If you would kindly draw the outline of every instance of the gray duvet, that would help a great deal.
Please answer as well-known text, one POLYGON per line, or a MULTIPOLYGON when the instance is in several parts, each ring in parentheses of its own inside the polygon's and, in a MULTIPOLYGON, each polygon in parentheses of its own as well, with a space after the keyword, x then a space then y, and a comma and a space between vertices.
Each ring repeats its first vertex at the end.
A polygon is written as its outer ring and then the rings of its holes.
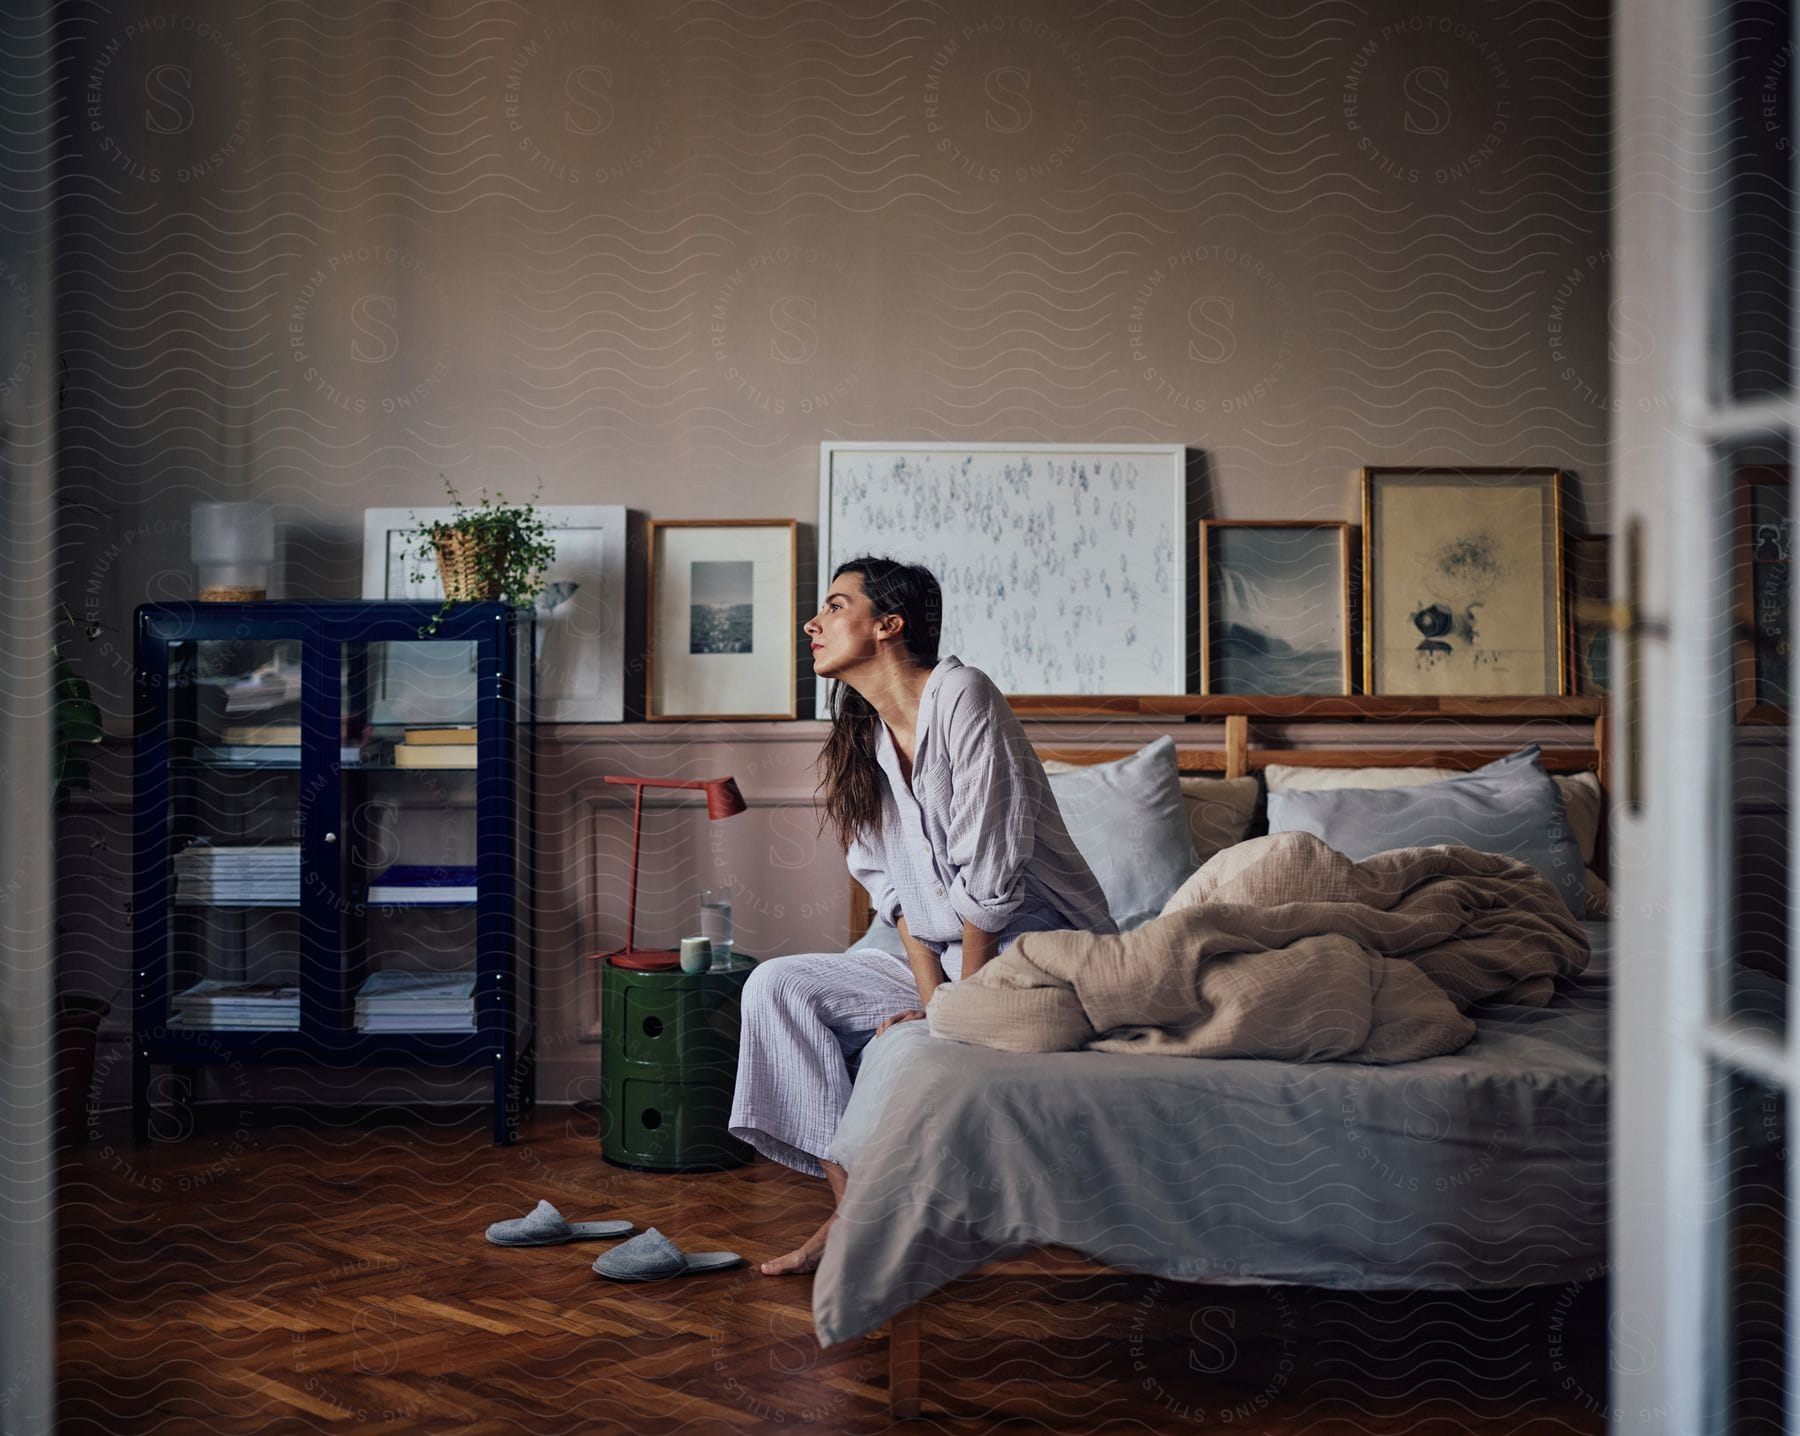
POLYGON ((1037 1243, 1071 1247, 1109 1265, 1172 1278, 1225 1283, 1296 1283, 1343 1288, 1508 1286, 1581 1279, 1604 1259, 1607 1152, 1606 926, 1589 925, 1595 962, 1544 1006, 1493 1005, 1475 1009, 1476 1038, 1456 1053, 1397 1066, 1149 1056, 1095 1051, 1016 1053, 934 1037, 922 1022, 902 1024, 865 1049, 855 1090, 832 1152, 852 1178, 813 1288, 815 1331, 826 1346, 867 1332, 948 1281, 996 1257, 1037 1243))

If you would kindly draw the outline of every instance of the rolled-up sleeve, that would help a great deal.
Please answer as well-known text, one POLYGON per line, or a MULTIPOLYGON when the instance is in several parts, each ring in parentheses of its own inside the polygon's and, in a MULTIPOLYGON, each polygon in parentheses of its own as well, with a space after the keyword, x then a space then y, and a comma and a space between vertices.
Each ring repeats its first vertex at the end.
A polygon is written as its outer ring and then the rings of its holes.
POLYGON ((953 780, 946 855, 955 874, 945 897, 960 920, 989 932, 1002 932, 1024 898, 1024 873, 1034 851, 1042 775, 1021 725, 996 689, 984 679, 958 693, 946 724, 953 780))
POLYGON ((900 914, 900 904, 897 890, 888 873, 884 859, 876 846, 859 836, 851 842, 846 855, 850 876, 868 892, 877 915, 891 925, 897 925, 900 914))

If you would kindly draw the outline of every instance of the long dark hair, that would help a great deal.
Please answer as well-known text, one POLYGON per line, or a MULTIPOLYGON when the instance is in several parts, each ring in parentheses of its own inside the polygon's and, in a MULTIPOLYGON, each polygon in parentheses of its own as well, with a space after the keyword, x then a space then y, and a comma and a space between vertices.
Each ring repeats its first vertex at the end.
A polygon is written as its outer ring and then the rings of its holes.
MULTIPOLYGON (((876 756, 880 718, 871 702, 844 682, 837 682, 832 704, 832 726, 819 760, 824 817, 846 849, 859 834, 873 833, 881 825, 883 777, 876 756)), ((873 556, 850 558, 834 571, 833 581, 847 573, 858 573, 876 618, 897 614, 903 621, 901 638, 908 660, 927 669, 937 664, 941 630, 942 602, 939 583, 926 567, 873 556)))

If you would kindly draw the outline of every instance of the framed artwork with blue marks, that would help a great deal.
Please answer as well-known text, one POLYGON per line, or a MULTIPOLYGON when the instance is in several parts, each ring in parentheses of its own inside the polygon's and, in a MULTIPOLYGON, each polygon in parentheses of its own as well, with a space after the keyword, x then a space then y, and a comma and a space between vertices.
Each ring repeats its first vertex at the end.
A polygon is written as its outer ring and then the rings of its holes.
POLYGON ((1385 695, 1522 696, 1567 694, 1569 687, 1562 525, 1562 473, 1555 468, 1407 468, 1365 468, 1363 475, 1363 564, 1364 692, 1385 695))
MULTIPOLYGON (((1187 691, 1186 449, 1180 445, 965 444, 826 441, 820 448, 819 596, 822 602, 837 564, 867 553, 927 565, 939 580, 945 601, 941 649, 984 671, 1004 693, 1066 695, 1181 695, 1187 691)), ((830 683, 819 684, 818 713, 827 716, 830 683)))

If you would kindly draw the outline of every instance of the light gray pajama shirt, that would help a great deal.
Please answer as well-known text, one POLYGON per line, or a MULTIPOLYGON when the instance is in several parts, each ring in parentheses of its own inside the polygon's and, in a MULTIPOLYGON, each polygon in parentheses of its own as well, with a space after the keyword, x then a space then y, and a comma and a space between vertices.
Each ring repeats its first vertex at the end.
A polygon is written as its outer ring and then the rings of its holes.
POLYGON ((907 784, 888 728, 880 724, 877 755, 885 780, 880 831, 860 836, 846 855, 851 874, 871 893, 879 922, 869 939, 846 952, 786 956, 762 962, 744 988, 738 1076, 730 1130, 766 1156, 817 1176, 852 1089, 849 1065, 885 1017, 920 1004, 918 990, 896 933, 880 927, 905 916, 910 933, 940 953, 949 978, 960 976, 963 922, 1000 935, 1002 946, 1023 932, 1053 930, 1116 931, 1098 883, 1069 836, 1041 763, 1004 698, 984 674, 947 655, 937 663, 921 694, 912 782, 907 784))

